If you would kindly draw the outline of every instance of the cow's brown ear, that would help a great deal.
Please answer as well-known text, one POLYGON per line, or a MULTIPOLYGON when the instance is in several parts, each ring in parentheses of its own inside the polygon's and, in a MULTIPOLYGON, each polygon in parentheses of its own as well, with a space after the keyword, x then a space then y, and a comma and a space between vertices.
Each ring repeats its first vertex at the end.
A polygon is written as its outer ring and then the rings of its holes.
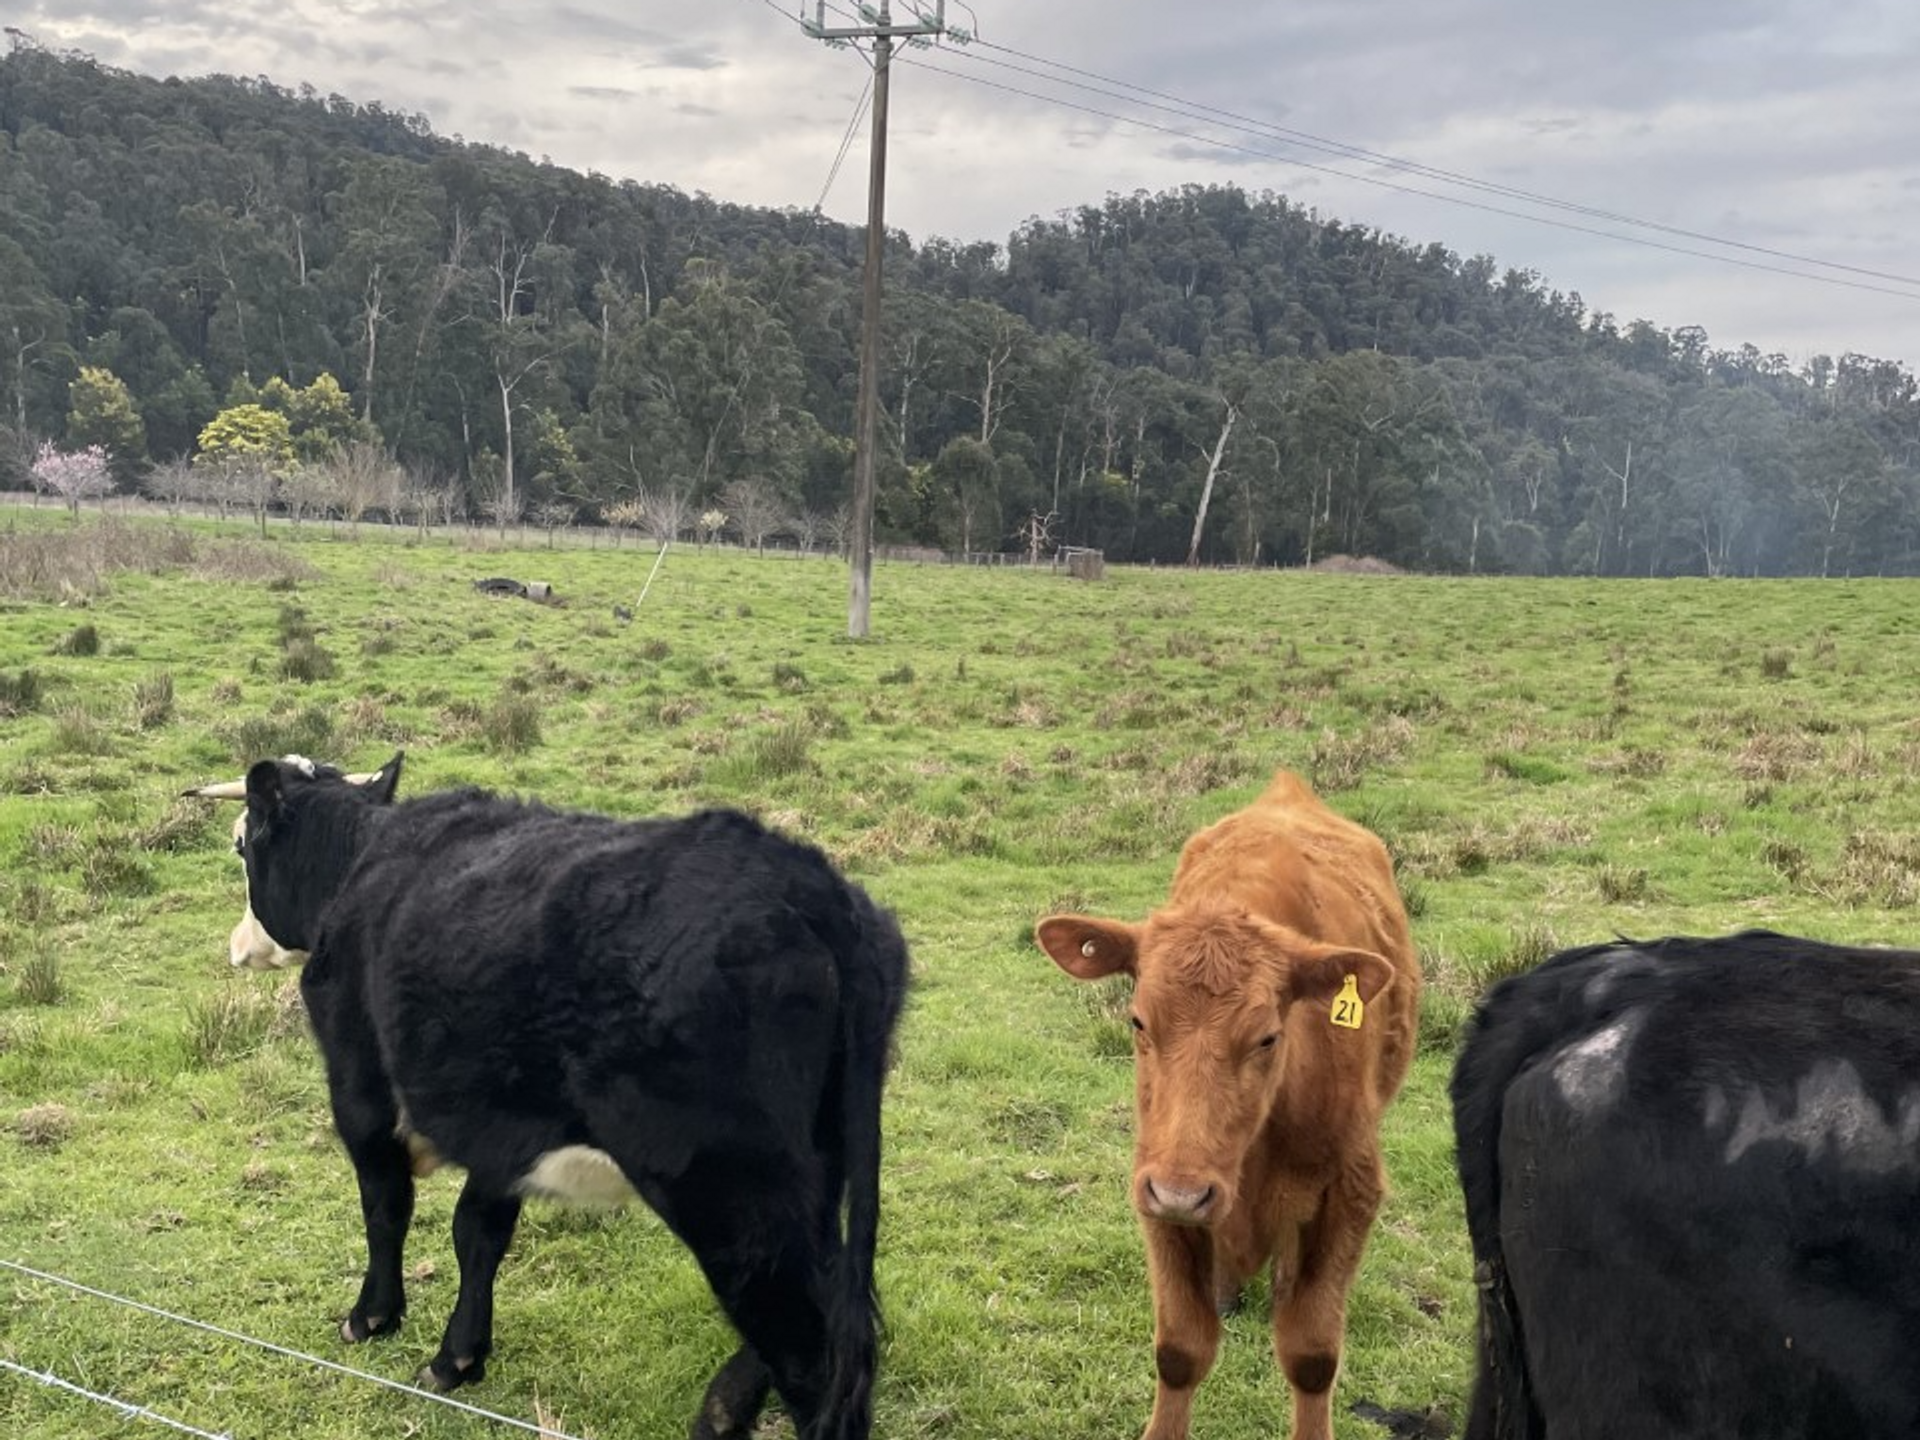
POLYGON ((1060 915, 1045 918, 1036 926, 1036 939, 1041 948, 1068 974, 1080 980, 1096 980, 1120 973, 1135 974, 1139 927, 1125 922, 1075 915, 1060 915))
POLYGON ((1290 967, 1290 998, 1295 1001, 1329 1001, 1340 991, 1349 975, 1354 977, 1358 994, 1363 1002, 1370 1003, 1394 982, 1395 974, 1389 962, 1375 953, 1363 950, 1328 946, 1318 947, 1310 955, 1293 958, 1290 967))

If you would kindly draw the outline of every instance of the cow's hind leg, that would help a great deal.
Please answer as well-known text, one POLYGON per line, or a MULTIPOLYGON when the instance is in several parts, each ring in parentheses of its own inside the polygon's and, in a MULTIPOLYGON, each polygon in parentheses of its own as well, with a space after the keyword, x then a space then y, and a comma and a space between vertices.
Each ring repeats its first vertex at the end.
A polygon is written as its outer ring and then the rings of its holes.
POLYGON ((857 1415, 827 1415, 834 1368, 829 1317, 821 1288, 838 1269, 837 1251, 822 1248, 821 1198, 813 1165, 795 1158, 752 1162, 715 1156, 698 1158, 683 1174, 665 1185, 642 1185, 642 1191, 693 1252, 727 1315, 746 1343, 711 1384, 696 1437, 750 1435, 765 1390, 755 1370, 763 1370, 790 1412, 801 1440, 864 1439, 869 1430, 863 1399, 857 1415), (716 1400, 727 1410, 724 1416, 713 1410, 716 1400))
POLYGON ((1384 1193, 1384 1180, 1377 1156, 1344 1169, 1328 1191, 1317 1215, 1305 1226, 1299 1242, 1297 1274, 1277 1278, 1272 1316, 1274 1352, 1292 1387, 1294 1410, 1292 1440, 1332 1440, 1332 1390, 1343 1348, 1347 1296, 1356 1275, 1367 1238, 1384 1193))
POLYGON ((715 1375, 709 1386, 690 1434, 690 1440, 743 1440, 752 1435, 772 1382, 771 1372, 749 1345, 743 1345, 715 1375))
POLYGON ((522 1204, 518 1197, 506 1195, 470 1176, 456 1204, 452 1228, 460 1275, 460 1291, 438 1353, 420 1373, 419 1382, 444 1391, 482 1379, 491 1346, 494 1286, 498 1268, 515 1230, 522 1204))

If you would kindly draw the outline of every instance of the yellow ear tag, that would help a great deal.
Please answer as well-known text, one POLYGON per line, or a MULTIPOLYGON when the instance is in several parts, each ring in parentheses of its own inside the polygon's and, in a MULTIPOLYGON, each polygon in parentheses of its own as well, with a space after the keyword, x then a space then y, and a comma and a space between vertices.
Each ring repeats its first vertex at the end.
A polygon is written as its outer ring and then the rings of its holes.
POLYGON ((1357 1030, 1361 1028, 1364 1018, 1365 1006, 1358 993, 1356 976, 1350 974, 1345 977, 1342 989, 1332 1003, 1330 1017, 1333 1024, 1340 1027, 1357 1030))

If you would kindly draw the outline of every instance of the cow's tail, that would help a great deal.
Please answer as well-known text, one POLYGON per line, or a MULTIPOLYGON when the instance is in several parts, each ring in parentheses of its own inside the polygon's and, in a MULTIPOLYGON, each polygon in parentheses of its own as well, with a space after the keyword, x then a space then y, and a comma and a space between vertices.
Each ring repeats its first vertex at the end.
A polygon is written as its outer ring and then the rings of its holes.
POLYGON ((1481 1004, 1462 1044, 1450 1086, 1456 1136, 1456 1160, 1464 1198, 1478 1291, 1478 1365, 1464 1440, 1542 1440, 1546 1432, 1531 1389, 1521 1317, 1509 1278, 1501 1236, 1501 1125, 1508 1088, 1533 1058, 1563 1038, 1576 998, 1569 993, 1591 973, 1576 962, 1611 946, 1597 946, 1583 952, 1565 952, 1543 969, 1496 986, 1481 1004))
POLYGON ((875 1278, 875 1258, 879 1228, 882 1094, 891 1058, 892 1035, 904 1000, 908 969, 906 944, 891 917, 856 892, 857 934, 849 950, 842 952, 841 974, 843 986, 840 1083, 833 1123, 840 1137, 844 1171, 844 1234, 827 1306, 831 1328, 832 1368, 828 1397, 812 1440, 867 1440, 871 1426, 871 1394, 877 1363, 879 1308, 875 1278))

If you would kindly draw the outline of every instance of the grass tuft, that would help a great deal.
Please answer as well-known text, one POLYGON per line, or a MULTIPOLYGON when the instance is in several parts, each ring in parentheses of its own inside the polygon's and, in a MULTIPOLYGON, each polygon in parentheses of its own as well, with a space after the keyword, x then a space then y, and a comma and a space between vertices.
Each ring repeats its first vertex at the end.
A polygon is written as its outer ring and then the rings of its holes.
POLYGON ((166 671, 157 671, 137 681, 134 688, 132 702, 132 720, 135 728, 145 731, 157 729, 166 725, 172 717, 175 704, 175 692, 172 674, 166 671))
POLYGON ((291 754, 323 756, 330 752, 334 735, 334 718, 329 708, 317 704, 248 719, 215 729, 231 760, 244 766, 264 757, 291 754))
POLYGON ((57 952, 44 950, 30 956, 20 967, 16 982, 16 994, 23 1004, 35 1006, 50 1006, 58 1004, 67 994, 62 975, 60 958, 57 952))
POLYGON ((9 718, 30 713, 37 709, 42 700, 43 686, 37 674, 31 668, 23 668, 12 675, 0 671, 0 718, 9 718))
POLYGON ((332 655, 310 636, 291 639, 284 648, 279 671, 283 678, 299 683, 310 683, 334 677, 336 667, 332 655))
POLYGON ((233 983, 211 997, 194 999, 189 1005, 183 1040, 189 1066, 196 1069, 212 1069, 250 1057, 267 1042, 278 1014, 275 1002, 260 990, 244 983, 233 983))
POLYGON ((70 1108, 58 1103, 48 1102, 31 1106, 19 1112, 12 1128, 21 1143, 31 1148, 56 1149, 71 1136, 75 1127, 75 1118, 70 1108))
POLYGON ((101 638, 96 626, 90 622, 79 625, 55 643, 54 650, 60 655, 76 657, 89 657, 97 655, 101 648, 101 638))
POLYGON ((482 744, 493 753, 505 756, 519 755, 538 747, 542 740, 542 704, 530 696, 508 692, 502 694, 479 716, 479 733, 482 744))

